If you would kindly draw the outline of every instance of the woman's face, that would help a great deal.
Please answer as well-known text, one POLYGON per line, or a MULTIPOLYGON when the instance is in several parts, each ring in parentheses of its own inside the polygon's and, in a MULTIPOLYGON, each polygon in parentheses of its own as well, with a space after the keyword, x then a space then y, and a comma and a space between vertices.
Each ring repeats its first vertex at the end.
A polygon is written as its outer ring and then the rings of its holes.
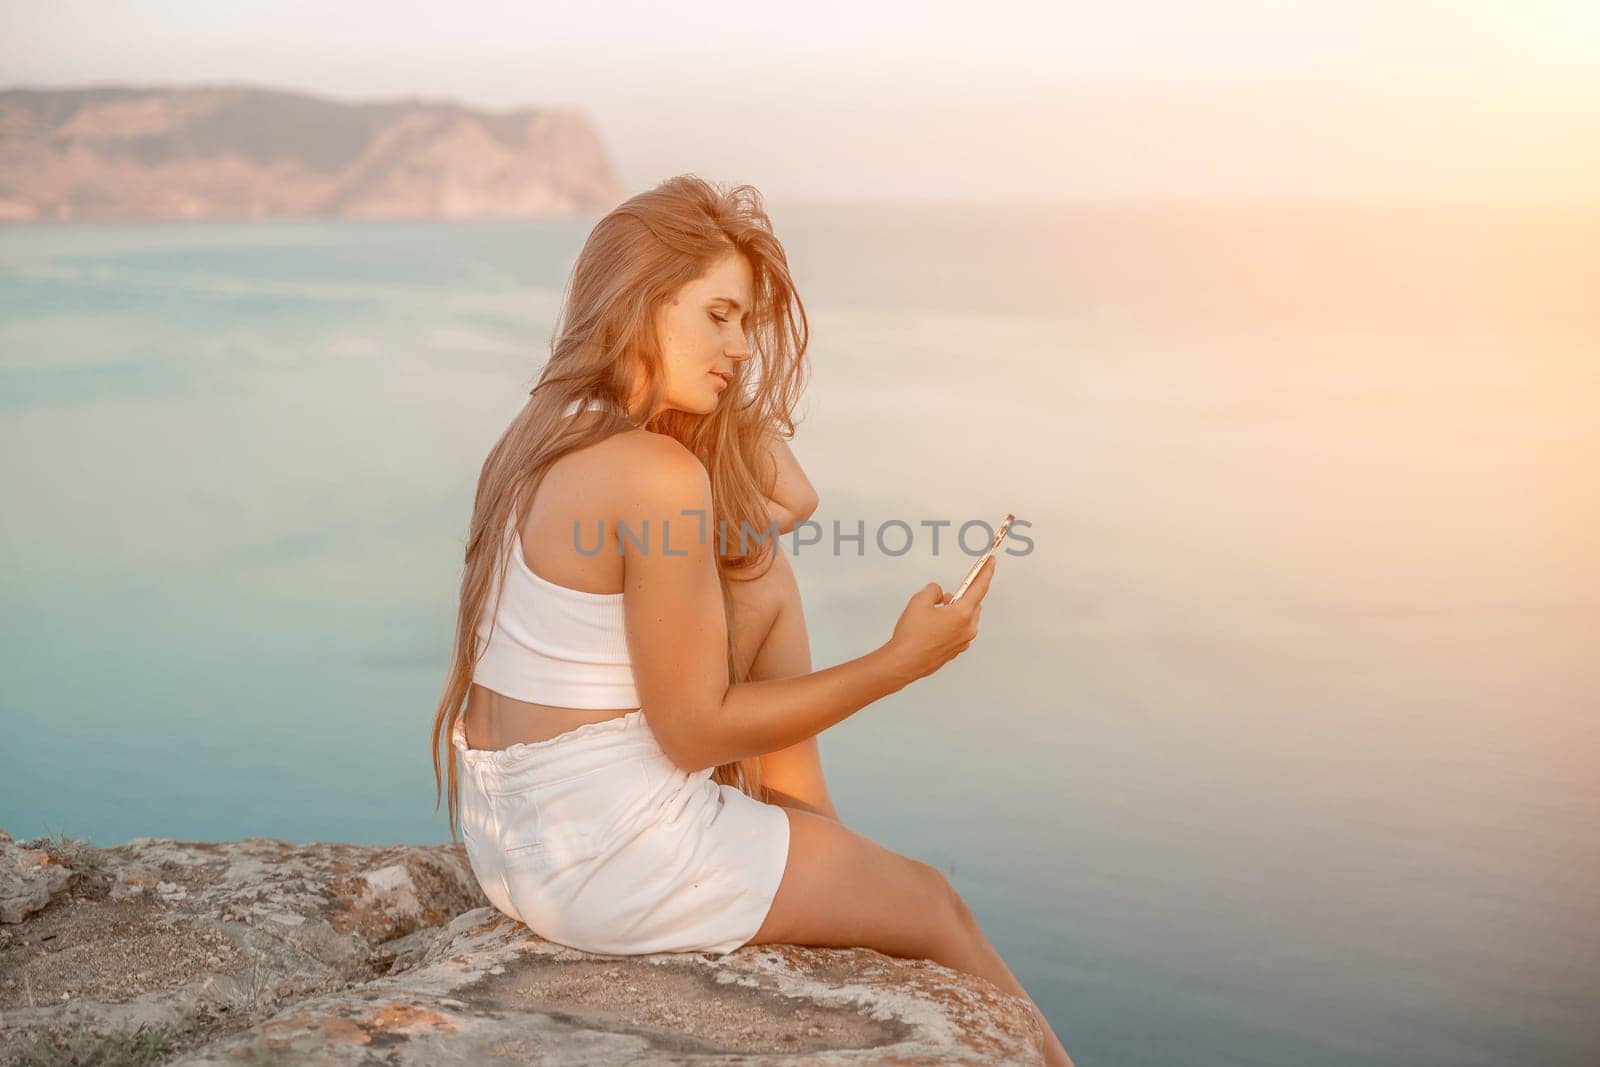
POLYGON ((753 275, 748 259, 740 252, 730 252, 701 277, 687 283, 657 311, 656 324, 665 372, 663 400, 651 417, 663 410, 674 409, 697 414, 711 414, 725 393, 732 391, 736 365, 751 356, 745 334, 752 301, 753 275))

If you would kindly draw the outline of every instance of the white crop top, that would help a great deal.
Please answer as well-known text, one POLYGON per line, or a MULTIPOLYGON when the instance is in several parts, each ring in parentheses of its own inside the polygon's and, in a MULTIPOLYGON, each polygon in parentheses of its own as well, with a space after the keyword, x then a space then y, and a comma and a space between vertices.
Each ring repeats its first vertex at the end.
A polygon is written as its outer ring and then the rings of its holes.
MULTIPOLYGON (((479 621, 478 636, 489 640, 475 668, 472 681, 513 699, 556 706, 589 709, 637 709, 639 705, 625 636, 623 595, 587 592, 556 584, 534 573, 526 563, 514 515, 496 569, 496 586, 501 584, 497 612, 493 585, 479 621)), ((592 399, 583 410, 602 408, 602 401, 592 399)), ((565 418, 580 409, 576 401, 563 413, 565 418)))

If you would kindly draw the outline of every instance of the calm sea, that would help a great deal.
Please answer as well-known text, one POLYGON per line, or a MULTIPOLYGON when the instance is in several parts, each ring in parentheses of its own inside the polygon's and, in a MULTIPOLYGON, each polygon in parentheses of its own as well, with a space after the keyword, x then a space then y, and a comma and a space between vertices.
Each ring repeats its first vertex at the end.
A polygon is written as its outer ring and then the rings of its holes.
MULTIPOLYGON (((846 824, 947 871, 1081 1065, 1594 1065, 1600 1057, 1600 310, 1595 303, 1600 220, 1558 210, 1314 204, 1005 206, 864 204, 772 206, 811 316, 813 377, 793 448, 822 494, 823 543, 794 550, 818 669, 876 647, 922 583, 959 581, 969 560, 953 538, 962 523, 1018 514, 1032 550, 1000 559, 979 642, 951 666, 823 734, 823 762, 846 824)), ((4 227, 0 236, 0 714, 0 824, 20 838, 55 831, 109 845, 140 835, 425 843, 446 838, 426 743, 445 667, 473 481, 486 450, 523 401, 546 352, 561 286, 592 220, 539 224, 294 223, 4 227)))

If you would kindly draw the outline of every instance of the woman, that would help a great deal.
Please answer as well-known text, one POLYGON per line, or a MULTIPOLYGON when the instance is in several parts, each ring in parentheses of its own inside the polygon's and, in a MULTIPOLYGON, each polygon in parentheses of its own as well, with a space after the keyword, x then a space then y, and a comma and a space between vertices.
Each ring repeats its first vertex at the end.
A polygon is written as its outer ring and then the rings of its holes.
MULTIPOLYGON (((928 958, 1026 995, 940 870, 877 845, 839 823, 823 782, 815 735, 875 701, 935 671, 971 645, 993 570, 992 559, 959 604, 932 582, 911 598, 887 643, 856 659, 814 673, 796 580, 776 537, 812 513, 818 498, 788 449, 808 338, 805 314, 758 193, 748 185, 722 191, 693 176, 679 176, 625 202, 596 224, 575 265, 549 359, 527 403, 485 459, 474 504, 451 671, 432 732, 437 783, 444 744, 452 835, 459 825, 473 870, 492 904, 548 939, 596 953, 727 952, 748 944, 864 946, 905 958, 928 958)), ((1041 1015, 1047 1062, 1071 1063, 1041 1015)))

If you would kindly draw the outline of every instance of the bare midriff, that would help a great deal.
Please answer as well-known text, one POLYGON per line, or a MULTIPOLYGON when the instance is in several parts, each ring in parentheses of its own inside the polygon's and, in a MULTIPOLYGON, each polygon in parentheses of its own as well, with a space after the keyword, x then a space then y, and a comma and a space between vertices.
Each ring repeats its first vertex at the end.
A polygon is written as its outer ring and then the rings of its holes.
POLYGON ((554 706, 516 700, 474 683, 470 688, 464 719, 468 748, 490 750, 504 749, 514 744, 544 741, 585 724, 603 721, 628 714, 637 708, 599 709, 580 709, 554 706))

